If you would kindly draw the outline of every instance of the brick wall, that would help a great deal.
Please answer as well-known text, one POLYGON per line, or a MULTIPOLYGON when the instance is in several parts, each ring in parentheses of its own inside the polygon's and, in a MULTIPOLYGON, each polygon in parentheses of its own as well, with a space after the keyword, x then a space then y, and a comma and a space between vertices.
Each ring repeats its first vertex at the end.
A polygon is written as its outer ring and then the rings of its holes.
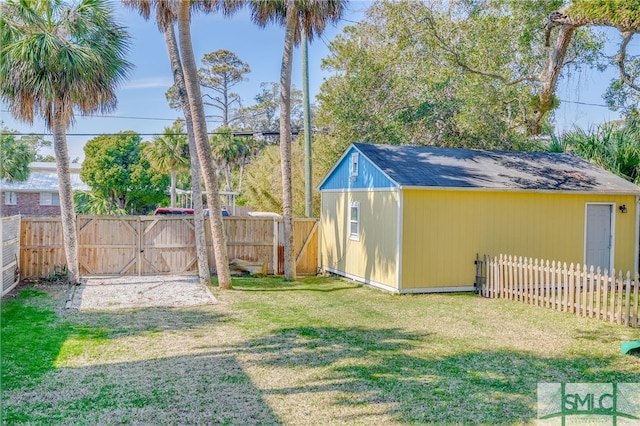
POLYGON ((16 205, 6 205, 4 191, 0 195, 0 208, 1 216, 5 217, 19 214, 23 215, 46 216, 60 216, 60 206, 40 206, 40 193, 16 193, 17 199, 16 205))

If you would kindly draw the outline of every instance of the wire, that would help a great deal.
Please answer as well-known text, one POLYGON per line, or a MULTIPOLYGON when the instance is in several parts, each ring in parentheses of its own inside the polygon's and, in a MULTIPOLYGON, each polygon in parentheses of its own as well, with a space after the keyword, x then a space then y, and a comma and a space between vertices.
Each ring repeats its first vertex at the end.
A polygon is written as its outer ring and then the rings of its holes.
MULTIPOLYGON (((187 136, 187 133, 124 133, 121 132, 117 133, 67 133, 66 137, 75 136, 79 137, 98 136, 120 136, 124 135, 145 136, 187 136)), ((280 136, 280 131, 239 131, 230 133, 233 137, 251 136, 280 136)), ((25 133, 19 132, 8 132, 8 134, 19 136, 39 135, 46 136, 52 136, 53 134, 49 132, 40 133, 36 132, 25 133)), ((207 132, 207 135, 219 135, 226 134, 226 132, 207 132)), ((296 135, 300 134, 300 129, 292 129, 291 134, 296 135)))
POLYGON ((576 104, 589 106, 593 106, 609 108, 609 106, 607 105, 601 104, 589 103, 577 101, 572 101, 559 99, 560 102, 571 103, 576 104))
MULTIPOLYGON (((128 116, 104 115, 84 114, 79 117, 103 118, 129 119, 137 120, 160 121, 168 121, 185 120, 179 117, 177 118, 170 118, 150 117, 128 116)), ((10 110, 1 110, 0 112, 6 113, 10 113, 10 110)), ((221 120, 205 120, 208 122, 216 122, 221 120)))

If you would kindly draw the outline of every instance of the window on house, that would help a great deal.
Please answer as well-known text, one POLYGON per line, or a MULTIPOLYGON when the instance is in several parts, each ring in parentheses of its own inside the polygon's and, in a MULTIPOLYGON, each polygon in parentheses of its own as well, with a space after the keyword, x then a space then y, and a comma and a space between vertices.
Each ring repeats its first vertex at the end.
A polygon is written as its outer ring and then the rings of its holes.
POLYGON ((8 191, 10 192, 5 192, 5 205, 16 205, 17 203, 17 194, 14 192, 8 191))
POLYGON ((40 205, 45 206, 60 206, 59 195, 58 193, 43 192, 44 193, 40 193, 40 205))
POLYGON ((351 156, 351 170, 350 177, 354 177, 358 176, 358 160, 359 154, 357 153, 352 153, 351 156))
POLYGON ((350 212, 349 229, 350 233, 349 238, 353 240, 359 240, 359 233, 360 209, 359 202, 352 202, 350 205, 350 212))

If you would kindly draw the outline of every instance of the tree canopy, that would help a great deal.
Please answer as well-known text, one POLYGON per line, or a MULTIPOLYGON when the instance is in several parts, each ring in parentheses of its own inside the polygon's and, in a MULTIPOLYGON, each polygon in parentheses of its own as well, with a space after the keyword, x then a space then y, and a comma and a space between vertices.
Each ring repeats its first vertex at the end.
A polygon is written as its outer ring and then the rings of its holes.
POLYGON ((166 200, 166 191, 169 185, 169 179, 167 175, 156 172, 142 153, 141 137, 134 132, 128 131, 113 135, 102 135, 89 140, 84 148, 85 156, 81 171, 81 179, 90 186, 94 194, 101 199, 108 200, 118 208, 126 210, 130 214, 143 214, 154 208, 159 203, 166 200))
MULTIPOLYGON (((331 54, 322 65, 334 74, 322 85, 318 123, 344 141, 365 140, 373 142, 425 144, 490 148, 527 149, 527 137, 550 129, 552 123, 550 114, 559 104, 555 91, 558 79, 585 67, 607 67, 607 58, 603 56, 604 37, 591 27, 599 25, 613 26, 629 37, 638 32, 636 16, 640 12, 639 1, 600 0, 576 1, 562 10, 563 1, 482 0, 470 2, 461 0, 416 2, 407 0, 398 2, 382 1, 373 4, 361 23, 346 28, 330 45, 331 54), (562 32, 564 27, 571 27, 570 35, 562 32)), ((615 58, 618 63, 623 55, 626 77, 619 80, 618 90, 610 93, 611 104, 626 100, 628 105, 633 93, 628 91, 638 78, 637 58, 624 51, 627 38, 623 38, 620 55, 615 58)))
POLYGON ((150 142, 144 144, 143 154, 154 169, 161 173, 169 174, 171 183, 170 190, 170 203, 171 207, 176 207, 176 196, 177 174, 181 171, 186 171, 190 168, 189 147, 188 137, 185 133, 184 122, 180 120, 176 120, 171 127, 165 127, 162 136, 157 136, 150 142))
POLYGON ((35 160, 36 156, 36 150, 25 137, 19 138, 14 134, 4 129, 0 130, 0 179, 4 179, 9 182, 24 181, 29 177, 29 163, 35 160))

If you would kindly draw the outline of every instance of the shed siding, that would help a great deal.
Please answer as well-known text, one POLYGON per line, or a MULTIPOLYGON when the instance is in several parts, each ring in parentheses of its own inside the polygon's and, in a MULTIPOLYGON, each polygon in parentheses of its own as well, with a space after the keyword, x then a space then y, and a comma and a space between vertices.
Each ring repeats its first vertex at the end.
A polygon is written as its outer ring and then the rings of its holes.
POLYGON ((397 227, 398 219, 398 193, 394 191, 323 192, 322 197, 320 227, 321 225, 321 264, 325 267, 362 281, 382 284, 397 289, 397 258, 398 242, 397 227), (349 238, 349 207, 351 202, 360 202, 360 240, 356 241, 349 238))
POLYGON ((403 228, 402 288, 422 288, 467 286, 473 284, 475 275, 474 259, 476 255, 505 253, 520 256, 579 263, 584 262, 585 207, 588 202, 615 203, 615 237, 614 268, 633 271, 635 267, 635 237, 636 197, 631 195, 603 195, 559 194, 528 192, 494 192, 451 190, 408 190, 404 190, 403 228), (629 212, 622 214, 616 207, 625 203, 629 212))
POLYGON ((332 172, 321 185, 321 190, 366 189, 394 188, 397 186, 375 166, 361 153, 356 149, 352 147, 332 172), (359 153, 358 175, 351 180, 351 172, 350 168, 351 160, 351 154, 359 153))

